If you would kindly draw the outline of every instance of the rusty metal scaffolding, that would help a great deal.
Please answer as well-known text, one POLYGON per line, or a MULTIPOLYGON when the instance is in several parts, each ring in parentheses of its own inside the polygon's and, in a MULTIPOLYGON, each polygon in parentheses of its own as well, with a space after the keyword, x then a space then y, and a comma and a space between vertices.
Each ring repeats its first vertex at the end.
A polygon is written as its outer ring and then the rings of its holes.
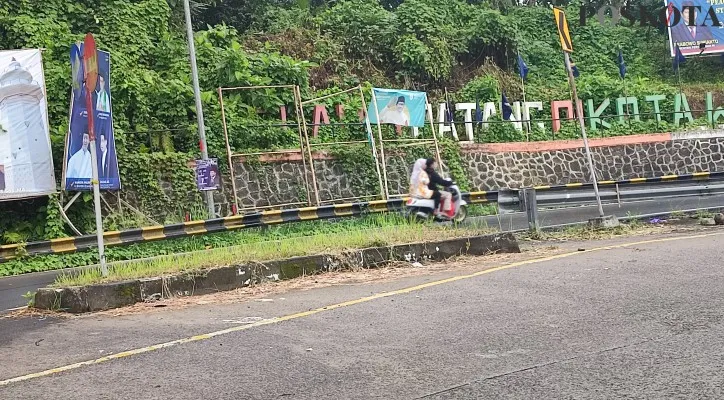
MULTIPOLYGON (((382 129, 380 121, 378 104, 373 89, 372 92, 372 104, 375 105, 374 110, 377 122, 377 130, 380 147, 382 170, 384 185, 385 199, 396 197, 405 197, 408 193, 392 194, 389 193, 387 174, 387 168, 384 145, 386 143, 405 143, 399 146, 414 146, 421 145, 425 146, 434 144, 436 157, 438 164, 442 167, 443 165, 436 133, 434 120, 431 107, 426 107, 426 117, 430 122, 430 127, 432 135, 432 139, 412 139, 408 138, 396 139, 384 139, 382 135, 382 129)), ((425 104, 429 105, 426 97, 425 104)))
MULTIPOLYGON (((358 199, 369 199, 378 198, 384 200, 396 197, 402 197, 407 194, 390 194, 385 155, 385 143, 400 143, 398 147, 415 146, 421 145, 426 146, 434 145, 436 158, 441 166, 442 164, 440 151, 431 108, 426 109, 426 118, 430 123, 432 138, 414 139, 410 138, 384 139, 379 118, 379 109, 375 105, 374 110, 377 117, 377 137, 375 137, 367 110, 367 104, 363 90, 360 85, 331 94, 302 101, 299 85, 270 85, 268 86, 253 86, 218 88, 218 93, 232 188, 235 215, 242 211, 264 208, 280 208, 299 205, 318 206, 328 203, 358 199), (223 91, 271 89, 290 89, 293 93, 297 127, 299 139, 299 148, 241 153, 234 153, 231 148, 223 96, 223 91), (251 156, 280 155, 283 154, 299 154, 304 170, 305 190, 307 201, 273 204, 240 208, 235 177, 233 159, 251 156), (314 160, 314 152, 332 146, 355 146, 363 145, 369 146, 370 154, 374 161, 379 187, 379 194, 324 199, 320 199, 320 187, 314 160), (355 92, 359 94, 364 114, 364 128, 368 139, 317 143, 310 142, 309 127, 317 125, 307 123, 304 107, 324 100, 355 92)), ((373 90, 372 95, 372 104, 377 104, 373 90)), ((336 123, 331 125, 356 125, 349 123, 336 123)), ((288 126, 291 124, 279 124, 279 126, 288 126)))
MULTIPOLYGON (((309 139, 308 128, 304 112, 304 106, 310 104, 348 93, 358 92, 361 100, 363 109, 366 114, 366 103, 362 86, 358 86, 335 93, 303 101, 300 102, 300 111, 302 123, 302 128, 308 161, 311 166, 312 185, 314 189, 315 197, 318 206, 328 201, 329 202, 357 199, 367 199, 377 197, 377 195, 366 195, 347 198, 340 198, 325 200, 321 200, 319 196, 319 189, 316 171, 313 160, 312 148, 328 147, 337 145, 338 146, 369 144, 372 156, 375 162, 376 174, 377 174, 380 187, 380 199, 387 199, 384 189, 385 185, 381 173, 379 159, 377 152, 375 140, 368 117, 365 113, 365 124, 368 140, 315 143, 311 143, 309 139)), ((340 125, 348 125, 344 123, 340 125)))
MULTIPOLYGON (((239 211, 254 210, 261 208, 266 208, 281 207, 299 205, 312 205, 309 191, 308 170, 307 161, 304 155, 304 141, 302 134, 300 113, 301 107, 300 103, 301 101, 299 87, 295 85, 269 85, 265 86, 244 86, 238 87, 218 88, 218 93, 222 119, 227 156, 234 199, 234 207, 233 214, 237 215, 239 211), (236 153, 232 152, 230 144, 223 95, 223 91, 252 90, 260 90, 263 89, 290 89, 293 94, 296 117, 297 132, 299 137, 299 149, 294 149, 274 150, 258 152, 236 153), (235 158, 241 158, 251 156, 255 156, 274 155, 275 154, 300 154, 304 171, 305 190, 307 201, 294 202, 277 204, 269 204, 263 207, 254 206, 250 207, 239 208, 233 160, 235 158)), ((281 124, 286 127, 290 124, 281 124)))

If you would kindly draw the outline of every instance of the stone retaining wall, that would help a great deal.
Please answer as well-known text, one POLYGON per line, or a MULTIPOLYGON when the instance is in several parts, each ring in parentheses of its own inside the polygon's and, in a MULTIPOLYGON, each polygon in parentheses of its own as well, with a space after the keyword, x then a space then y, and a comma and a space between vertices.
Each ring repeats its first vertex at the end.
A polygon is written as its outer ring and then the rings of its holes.
MULTIPOLYGON (((724 171, 724 130, 709 130, 670 134, 637 135, 589 140, 599 180, 620 180, 639 177, 650 177, 674 174, 687 174, 700 171, 724 171)), ((505 187, 514 188, 539 185, 551 185, 590 181, 590 175, 581 140, 484 144, 462 144, 462 154, 473 190, 494 190, 505 187)), ((301 157, 298 153, 246 162, 242 159, 235 159, 236 188, 240 208, 263 207, 307 201, 307 194, 301 157)), ((321 202, 349 202, 351 198, 367 198, 381 194, 375 172, 366 170, 374 167, 363 166, 357 167, 347 165, 323 152, 316 152, 313 157, 321 202)), ((391 195, 407 192, 409 171, 413 160, 403 154, 388 154, 386 158, 388 190, 391 195)), ((232 189, 226 180, 223 193, 217 193, 217 203, 221 204, 223 214, 233 202, 232 189)), ((312 184, 311 172, 307 170, 307 179, 310 189, 312 184)), ((308 193, 314 203, 314 193, 308 193)))
MULTIPOLYGON (((699 133, 671 135, 667 134, 634 136, 593 140, 589 141, 598 180, 620 180, 641 177, 687 174, 702 171, 724 171, 722 152, 724 148, 724 132, 707 131, 699 133)), ((581 140, 555 142, 467 145, 463 153, 473 185, 477 189, 491 190, 503 187, 517 188, 526 186, 549 185, 583 182, 590 182, 590 172, 581 140)))

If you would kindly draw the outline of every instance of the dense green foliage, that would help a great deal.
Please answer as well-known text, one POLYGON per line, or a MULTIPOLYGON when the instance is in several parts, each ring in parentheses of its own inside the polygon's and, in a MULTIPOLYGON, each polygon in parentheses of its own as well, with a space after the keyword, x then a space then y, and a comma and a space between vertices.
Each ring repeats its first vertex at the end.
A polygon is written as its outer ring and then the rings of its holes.
MULTIPOLYGON (((570 97, 552 15, 547 6, 515 6, 509 1, 445 0, 192 0, 198 62, 210 155, 225 162, 225 150, 217 87, 286 84, 300 85, 303 99, 324 95, 359 84, 425 90, 432 100, 440 100, 446 87, 453 101, 498 101, 503 90, 511 101, 522 99, 522 88, 515 64, 516 51, 522 53, 531 70, 525 89, 527 98, 545 103, 570 97)), ((43 52, 54 160, 59 179, 68 114, 70 86, 69 45, 90 32, 95 34, 100 48, 112 52, 111 84, 117 148, 124 189, 122 195, 161 223, 179 220, 202 209, 187 162, 198 155, 195 114, 181 0, 43 0, 0 0, 0 44, 4 49, 43 47, 43 52), (161 180, 173 183, 173 188, 162 187, 161 180)), ((584 28, 570 17, 576 60, 582 76, 577 80, 582 98, 595 100, 622 95, 623 87, 616 65, 616 50, 623 47, 628 66, 628 95, 633 96, 661 93, 670 95, 667 108, 678 90, 663 31, 635 26, 601 26, 592 18, 584 28)), ((279 128, 279 107, 287 105, 290 120, 294 120, 292 91, 284 89, 226 91, 224 96, 231 148, 236 151, 295 147, 300 141, 295 129, 279 128)), ((55 205, 43 199, 0 205, 0 243, 58 237, 66 234, 55 205)), ((703 109, 703 92, 716 91, 715 102, 721 104, 721 64, 708 57, 689 60, 681 77, 693 109, 703 109)), ((83 233, 93 231, 90 197, 85 195, 68 212, 83 233)), ((524 140, 509 124, 494 124, 490 130, 476 133, 477 140, 492 141, 524 140)), ((360 126, 321 129, 317 141, 366 138, 360 126)), ((346 106, 345 122, 358 122, 359 98, 350 95, 326 100, 329 111, 339 101, 346 106)), ((660 131, 667 126, 643 122, 619 125, 599 135, 660 131)), ((108 208, 108 220, 113 230, 138 225, 138 217, 129 212, 120 215, 108 208)), ((462 165, 454 161, 453 146, 444 147, 449 166, 463 179, 462 165)), ((565 125, 557 137, 577 137, 575 125, 565 125)), ((551 131, 535 131, 531 139, 551 139, 551 131)), ((567 6, 568 15, 579 15, 576 3, 567 6)), ((364 178, 360 185, 370 188, 376 180, 364 178)), ((359 159, 358 170, 372 164, 359 159)), ((305 110, 307 120, 312 120, 311 107, 305 110)))

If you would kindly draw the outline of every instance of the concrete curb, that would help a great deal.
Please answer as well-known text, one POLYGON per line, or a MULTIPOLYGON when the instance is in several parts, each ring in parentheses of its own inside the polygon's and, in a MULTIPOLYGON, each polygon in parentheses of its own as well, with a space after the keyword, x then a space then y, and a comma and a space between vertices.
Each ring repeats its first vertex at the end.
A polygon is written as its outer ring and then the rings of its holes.
POLYGON ((415 262, 420 261, 438 261, 461 255, 471 255, 480 256, 493 253, 520 253, 520 248, 513 233, 495 234, 453 239, 442 241, 370 248, 346 252, 334 255, 326 254, 291 258, 260 263, 227 266, 174 275, 76 287, 60 288, 40 288, 35 296, 34 308, 56 310, 74 313, 79 313, 117 308, 141 302, 149 302, 163 298, 199 295, 235 289, 267 281, 284 280, 317 273, 358 268, 374 268, 395 261, 415 262))

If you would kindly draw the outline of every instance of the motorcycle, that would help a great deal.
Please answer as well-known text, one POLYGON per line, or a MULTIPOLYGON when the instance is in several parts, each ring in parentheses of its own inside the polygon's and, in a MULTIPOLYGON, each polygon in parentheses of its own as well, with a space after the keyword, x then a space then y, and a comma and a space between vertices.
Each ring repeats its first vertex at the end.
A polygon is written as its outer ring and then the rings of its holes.
MULTIPOLYGON (((412 197, 408 199, 405 205, 407 214, 410 217, 426 220, 432 218, 436 221, 451 221, 457 223, 463 222, 467 216, 467 202, 462 199, 461 193, 457 185, 455 183, 447 189, 452 195, 452 206, 450 211, 443 214, 449 219, 441 218, 434 214, 434 199, 429 199, 412 197)), ((442 201, 439 208, 442 213, 442 201)))

